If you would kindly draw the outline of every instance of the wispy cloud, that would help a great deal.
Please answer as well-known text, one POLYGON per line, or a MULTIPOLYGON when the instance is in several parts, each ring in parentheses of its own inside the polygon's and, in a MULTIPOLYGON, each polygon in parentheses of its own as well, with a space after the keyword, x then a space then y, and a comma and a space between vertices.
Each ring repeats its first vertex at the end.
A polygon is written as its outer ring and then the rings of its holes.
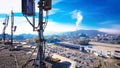
POLYGON ((14 10, 16 12, 20 12, 21 10, 21 0, 11 0, 13 1, 9 0, 0 0, 0 13, 8 13, 8 14, 12 11, 10 10, 14 10))
MULTIPOLYGON (((72 25, 67 25, 61 24, 57 22, 49 21, 47 26, 45 30, 45 34, 54 34, 58 33, 71 31, 75 31, 75 27, 72 25)), ((30 27, 30 25, 24 17, 15 17, 15 21, 14 22, 15 26, 17 26, 16 32, 13 34, 19 34, 26 33, 37 34, 37 32, 33 32, 33 29, 31 25, 30 27)), ((11 28, 11 23, 9 20, 9 24, 6 30, 6 33, 10 34, 11 28)), ((0 30, 1 28, 0 33, 2 33, 3 26, 2 23, 0 23, 0 30)), ((4 21, 4 18, 0 18, 0 20, 1 22, 4 21)))
POLYGON ((64 0, 52 0, 52 3, 53 5, 58 3, 64 0))
POLYGON ((114 24, 119 21, 113 20, 108 20, 106 21, 101 22, 98 24, 102 25, 113 24, 114 24))
MULTIPOLYGON (((10 14, 11 10, 13 10, 15 12, 21 12, 21 0, 12 0, 12 3, 11 0, 1 0, 0 3, 0 9, 1 7, 0 13, 5 13, 10 14), (2 11, 2 9, 3 9, 3 10, 2 11)), ((56 4, 64 0, 52 0, 52 5, 56 4)), ((56 13, 55 12, 59 9, 53 8, 52 8, 51 12, 50 10, 50 14, 56 13)), ((36 8, 36 12, 38 12, 38 5, 37 4, 39 0, 36 0, 35 3, 36 3, 35 8, 36 8)))
POLYGON ((118 29, 106 28, 101 28, 97 30, 100 30, 98 31, 105 32, 111 34, 120 34, 120 30, 118 29))
MULTIPOLYGON (((112 24, 114 25, 110 25, 112 26, 108 28, 102 28, 98 29, 99 31, 106 32, 112 34, 120 34, 120 24, 112 24)), ((109 25, 109 24, 108 23, 108 25, 109 25)))
MULTIPOLYGON (((56 8, 51 8, 53 9, 49 11, 49 15, 52 15, 60 11, 60 9, 56 8)), ((46 15, 46 11, 44 11, 43 13, 44 17, 46 15)))
POLYGON ((48 24, 45 30, 46 35, 47 33, 51 33, 55 34, 58 33, 71 31, 75 31, 75 26, 71 25, 60 24, 56 22, 51 21, 49 22, 48 23, 48 24))
MULTIPOLYGON (((13 34, 17 34, 28 33, 36 34, 36 32, 33 32, 33 30, 29 23, 27 21, 24 17, 15 17, 14 21, 15 19, 14 24, 16 26, 17 26, 16 32, 13 34)), ((6 33, 10 34, 11 32, 11 20, 9 20, 9 23, 7 28, 6 29, 6 33)), ((1 22, 0 24, 0 30, 1 28, 0 33, 2 33, 3 26, 1 22)), ((4 18, 0 18, 0 21, 4 21, 4 18)))
POLYGON ((116 29, 120 29, 120 24, 116 24, 112 25, 112 28, 116 29))
POLYGON ((49 15, 55 14, 57 12, 61 10, 57 8, 53 8, 53 9, 49 11, 49 15))

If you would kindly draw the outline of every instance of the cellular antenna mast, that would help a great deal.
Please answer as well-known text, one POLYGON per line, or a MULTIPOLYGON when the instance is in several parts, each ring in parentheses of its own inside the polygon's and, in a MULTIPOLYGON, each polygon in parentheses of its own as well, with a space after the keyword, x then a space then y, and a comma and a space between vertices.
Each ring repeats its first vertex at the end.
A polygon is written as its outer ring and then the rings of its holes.
POLYGON ((5 21, 3 23, 4 26, 3 31, 3 43, 5 43, 5 32, 6 28, 8 25, 9 20, 9 16, 6 16, 5 21))
POLYGON ((14 49, 13 42, 13 35, 16 30, 17 26, 14 26, 14 14, 12 9, 11 14, 11 43, 10 50, 13 50, 14 49))
POLYGON ((12 10, 11 13, 11 43, 10 50, 14 49, 13 48, 13 32, 14 20, 14 15, 12 10))
POLYGON ((43 11, 46 11, 47 16, 48 14, 48 10, 52 9, 51 8, 51 0, 39 0, 38 4, 39 6, 38 5, 39 11, 39 15, 38 22, 39 20, 38 25, 36 28, 35 23, 35 0, 22 0, 22 12, 23 14, 26 18, 30 24, 33 28, 33 30, 38 32, 39 38, 39 45, 36 46, 38 46, 38 50, 36 58, 34 62, 34 68, 44 68, 43 64, 44 56, 45 58, 44 53, 44 52, 43 48, 45 44, 45 40, 43 34, 45 26, 46 28, 47 19, 44 23, 43 20, 43 11), (32 16, 33 18, 33 23, 31 23, 29 19, 28 20, 27 16, 32 16))

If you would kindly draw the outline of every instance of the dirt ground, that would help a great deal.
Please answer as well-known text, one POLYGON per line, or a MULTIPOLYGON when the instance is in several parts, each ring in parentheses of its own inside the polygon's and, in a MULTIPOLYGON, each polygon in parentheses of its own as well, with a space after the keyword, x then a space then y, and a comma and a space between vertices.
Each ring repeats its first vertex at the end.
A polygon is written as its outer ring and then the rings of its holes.
MULTIPOLYGON (((29 55, 25 53, 27 52, 23 50, 17 51, 9 51, 9 49, 5 49, 4 46, 0 45, 0 68, 22 68, 22 66, 25 62, 26 60, 29 56, 29 55)), ((32 65, 33 64, 30 64, 25 67, 27 68, 33 68, 32 65)))

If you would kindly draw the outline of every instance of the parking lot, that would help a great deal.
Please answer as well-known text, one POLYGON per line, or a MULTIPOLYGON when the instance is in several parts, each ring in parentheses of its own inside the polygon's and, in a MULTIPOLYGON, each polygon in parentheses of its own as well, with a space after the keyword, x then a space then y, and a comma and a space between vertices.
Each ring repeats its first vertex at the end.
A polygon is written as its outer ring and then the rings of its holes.
POLYGON ((92 68, 100 66, 103 68, 109 68, 107 67, 108 65, 107 61, 102 61, 105 60, 105 59, 98 57, 92 54, 87 53, 83 53, 78 50, 74 50, 60 46, 59 46, 52 44, 47 44, 45 53, 47 57, 48 56, 52 56, 52 54, 57 53, 55 54, 59 54, 59 55, 67 58, 76 62, 77 62, 76 66, 79 68, 92 68))

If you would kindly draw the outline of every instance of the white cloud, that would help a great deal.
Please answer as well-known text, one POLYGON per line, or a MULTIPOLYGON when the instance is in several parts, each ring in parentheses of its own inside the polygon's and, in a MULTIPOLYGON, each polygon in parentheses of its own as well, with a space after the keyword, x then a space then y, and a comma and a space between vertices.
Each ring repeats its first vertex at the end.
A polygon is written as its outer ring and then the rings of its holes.
POLYGON ((105 21, 98 24, 104 25, 114 23, 114 21, 105 21))
POLYGON ((58 3, 64 0, 52 0, 52 3, 53 5, 58 3))
MULTIPOLYGON (((9 0, 1 0, 0 3, 0 14, 2 14, 2 13, 10 15, 11 14, 11 10, 13 10, 13 12, 21 12, 21 1, 23 0, 11 0, 13 1, 9 0)), ((53 8, 49 11, 49 15, 52 15, 59 11, 61 11, 57 8, 53 8)), ((39 9, 37 4, 39 0, 35 0, 36 4, 35 6, 36 10, 34 11, 39 12, 39 9)), ((55 4, 62 1, 63 0, 55 0, 51 2, 53 2, 53 4, 55 4)), ((46 16, 46 12, 44 10, 43 15, 44 16, 46 16)), ((0 20, 0 22, 1 22, 1 21, 0 20)))
MULTIPOLYGON (((1 0, 0 3, 0 13, 5 13, 10 14, 11 12, 12 9, 14 12, 21 12, 21 1, 23 0, 11 0, 13 1, 9 0, 1 0)), ((54 14, 60 9, 55 8, 51 8, 53 9, 49 11, 49 15, 54 14)), ((38 12, 39 11, 38 4, 37 4, 39 0, 34 1, 37 2, 35 4, 35 8, 36 10, 34 11, 38 12)), ((55 4, 62 1, 63 0, 54 0, 52 1, 54 5, 55 4)), ((44 14, 45 14, 45 13, 44 12, 44 14)))
MULTIPOLYGON (((69 25, 60 24, 56 22, 49 21, 47 26, 45 30, 45 34, 52 34, 64 32, 71 31, 75 31, 75 26, 69 25)), ((37 32, 33 32, 32 26, 30 26, 30 25, 24 17, 16 17, 14 18, 15 22, 14 20, 14 25, 18 26, 17 27, 15 34, 29 33, 36 34, 37 34, 37 32)), ((5 32, 10 34, 11 30, 11 20, 9 20, 9 25, 6 30, 7 31, 5 32)), ((1 22, 0 25, 0 29, 3 29, 3 26, 1 22)), ((0 18, 0 21, 4 21, 4 18, 0 18)), ((2 30, 0 30, 0 33, 2 33, 2 30)))
POLYGON ((112 28, 116 29, 120 29, 120 24, 116 24, 112 25, 112 28))
POLYGON ((3 26, 4 18, 0 18, 0 33, 2 33, 3 26))
MULTIPOLYGON (((11 0, 13 1, 9 0, 3 0, 1 1, 0 2, 0 6, 1 10, 0 8, 0 13, 6 13, 10 15, 12 9, 14 12, 21 12, 21 0, 11 0)), ((15 34, 28 33, 37 33, 32 31, 33 30, 31 26, 30 27, 30 23, 29 25, 28 23, 24 17, 15 17, 15 24, 17 27, 15 34)), ((65 25, 58 24, 54 22, 49 22, 48 24, 45 32, 50 32, 48 33, 52 32, 50 33, 58 32, 62 32, 71 31, 75 28, 73 26, 65 25), (66 27, 66 29, 63 28, 66 27)), ((59 9, 55 8, 51 8, 53 9, 49 11, 49 15, 55 14, 55 13, 59 11, 59 9)), ((11 22, 10 21, 12 20, 9 20, 9 25, 6 30, 7 31, 5 32, 10 34, 11 26, 11 22)), ((63 0, 54 0, 52 1, 53 5, 58 3, 62 1, 63 0)), ((37 4, 38 0, 36 0, 36 5, 35 9, 36 7, 36 12, 38 12, 38 5, 37 4)), ((3 29, 3 27, 2 23, 0 23, 0 29, 3 29)), ((0 18, 0 22, 2 22, 4 21, 4 18, 0 18)), ((2 33, 2 30, 0 30, 0 33, 2 33)), ((44 14, 45 16, 45 11, 44 14)))
POLYGON ((115 24, 120 22, 117 20, 106 20, 108 21, 104 21, 99 23, 103 28, 99 28, 98 30, 104 32, 106 32, 112 34, 120 34, 120 29, 119 31, 120 27, 120 24, 115 24), (105 25, 109 26, 107 27, 103 26, 105 25))
MULTIPOLYGON (((15 17, 14 21, 15 19, 14 24, 14 26, 18 26, 17 27, 15 34, 29 33, 36 34, 36 32, 33 32, 33 30, 29 23, 28 23, 24 17, 15 17)), ((6 29, 6 33, 10 34, 11 32, 11 20, 9 20, 9 23, 7 28, 6 29)), ((3 29, 3 26, 1 22, 0 25, 0 29, 3 29)), ((2 22, 4 18, 0 18, 0 19, 2 22)), ((2 33, 2 30, 0 30, 0 33, 2 33)))
POLYGON ((49 11, 49 15, 55 14, 56 12, 61 11, 59 9, 55 8, 53 8, 53 9, 49 11))
MULTIPOLYGON (((49 13, 47 14, 52 15, 56 13, 56 12, 60 11, 60 9, 54 8, 52 8, 49 12, 48 10, 49 13)), ((43 11, 43 16, 46 16, 46 11, 43 11)))
POLYGON ((106 28, 101 28, 97 30, 100 30, 98 31, 105 32, 111 34, 120 34, 120 30, 118 29, 106 28))
MULTIPOLYGON (((51 34, 55 34, 63 32, 74 31, 76 30, 75 26, 73 25, 60 24, 60 23, 52 21, 49 21, 44 33, 47 35, 51 34)), ((15 17, 15 24, 17 27, 17 29, 15 33, 16 34, 28 33, 37 34, 37 32, 33 32, 33 30, 29 23, 27 21, 24 17, 15 17)), ((115 25, 111 28, 102 28, 98 29, 99 31, 106 32, 112 34, 120 34, 120 29, 119 31, 120 27, 119 28, 120 25, 115 25)), ((0 23, 1 21, 0 26, 0 30, 1 28, 0 33, 2 33, 3 25, 2 23, 4 22, 4 18, 0 18, 0 23)), ((10 32, 11 28, 11 20, 9 20, 9 25, 6 30, 7 31, 5 32, 10 34, 11 30, 10 32)), ((86 29, 87 28, 89 31, 89 27, 86 27, 81 26, 80 29, 86 29)))
POLYGON ((46 35, 47 33, 51 33, 54 34, 58 33, 71 31, 75 31, 75 26, 69 25, 60 24, 55 22, 48 22, 48 24, 45 30, 46 35))
POLYGON ((14 10, 16 12, 20 12, 21 10, 21 0, 0 0, 0 13, 8 13, 8 14, 12 11, 10 10, 14 10))
POLYGON ((111 24, 111 26, 114 25, 114 24, 119 22, 119 20, 108 20, 106 21, 101 22, 98 24, 102 25, 106 25, 111 24))

